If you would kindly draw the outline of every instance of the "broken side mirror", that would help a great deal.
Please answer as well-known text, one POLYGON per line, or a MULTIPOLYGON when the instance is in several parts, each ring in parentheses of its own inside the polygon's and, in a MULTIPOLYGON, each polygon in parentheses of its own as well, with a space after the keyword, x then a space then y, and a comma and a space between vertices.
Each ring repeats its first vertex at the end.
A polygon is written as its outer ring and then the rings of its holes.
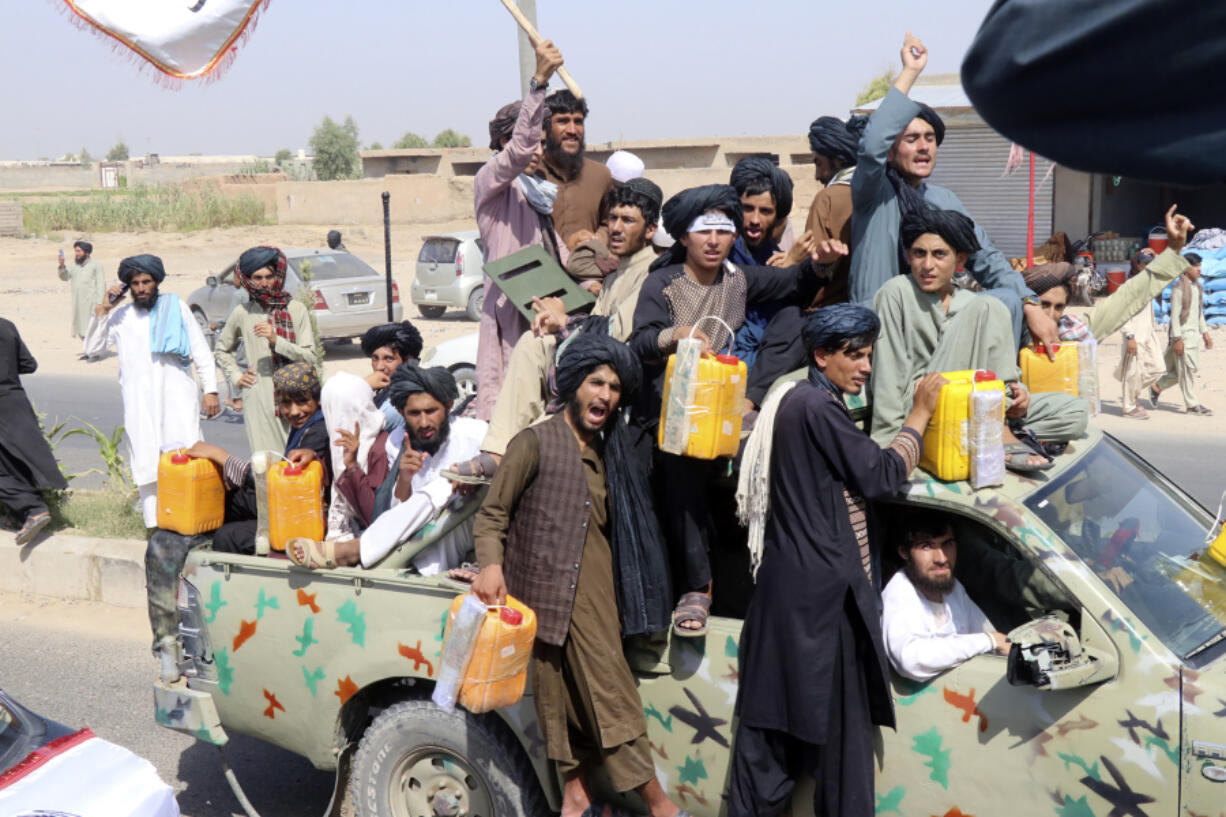
POLYGON ((1021 625, 1007 635, 1011 643, 1007 668, 1007 679, 1011 685, 1028 685, 1040 689, 1059 690, 1096 684, 1114 678, 1118 669, 1118 662, 1113 652, 1083 644, 1072 626, 1066 620, 1053 616, 1048 616, 1021 625))
POLYGON ((206 278, 206 286, 213 288, 218 287, 218 276, 211 275, 206 278))

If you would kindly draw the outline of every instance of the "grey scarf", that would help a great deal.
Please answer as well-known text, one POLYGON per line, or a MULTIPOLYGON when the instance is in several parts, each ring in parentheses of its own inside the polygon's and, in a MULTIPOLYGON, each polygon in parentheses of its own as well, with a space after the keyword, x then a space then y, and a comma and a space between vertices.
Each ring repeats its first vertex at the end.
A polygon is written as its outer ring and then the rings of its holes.
POLYGON ((557 195, 558 189, 556 184, 547 180, 521 173, 518 178, 519 187, 530 205, 534 210, 543 215, 548 215, 552 214, 554 203, 557 195))

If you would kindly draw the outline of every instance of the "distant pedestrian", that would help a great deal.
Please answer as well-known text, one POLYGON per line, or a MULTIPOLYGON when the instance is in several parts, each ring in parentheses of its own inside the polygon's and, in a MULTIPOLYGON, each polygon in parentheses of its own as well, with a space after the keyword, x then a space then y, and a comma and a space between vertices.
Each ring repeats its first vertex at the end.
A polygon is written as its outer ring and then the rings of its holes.
POLYGON ((331 250, 342 252, 348 252, 346 247, 342 242, 342 235, 340 231, 333 229, 328 232, 326 237, 327 245, 331 250))
POLYGON ((14 323, 0 318, 0 502, 21 525, 14 542, 19 546, 27 544, 51 521, 48 509, 41 495, 40 490, 65 490, 67 483, 39 426, 38 420, 20 381, 20 375, 33 373, 37 367, 37 362, 26 347, 14 323))
POLYGON ((61 281, 66 281, 71 283, 72 311, 71 331, 74 338, 84 338, 93 312, 93 307, 101 301, 105 288, 105 274, 100 263, 92 257, 93 246, 90 242, 79 240, 73 244, 74 260, 66 265, 64 254, 60 252, 58 260, 58 275, 61 281))
POLYGON ((1213 342, 1208 330, 1203 307, 1203 289, 1201 283, 1201 257, 1194 252, 1184 256, 1190 265, 1174 285, 1171 297, 1169 345, 1165 356, 1166 372, 1151 390, 1152 403, 1156 407, 1161 391, 1178 384, 1183 397, 1185 413, 1212 416, 1212 411, 1199 403, 1196 395, 1195 382, 1200 366, 1200 349, 1213 349, 1213 342))
POLYGON ((95 308, 84 342, 84 350, 89 356, 101 354, 108 346, 117 348, 124 410, 124 426, 129 445, 128 464, 139 493, 141 512, 146 528, 157 527, 157 477, 159 457, 165 446, 190 446, 201 439, 200 413, 212 418, 220 411, 214 360, 200 326, 177 295, 158 292, 166 273, 160 257, 144 254, 122 259, 118 273, 121 283, 130 288, 132 303, 117 307, 122 291, 121 285, 113 285, 95 308), (190 371, 193 363, 200 379, 204 399, 198 406, 197 385, 190 371))

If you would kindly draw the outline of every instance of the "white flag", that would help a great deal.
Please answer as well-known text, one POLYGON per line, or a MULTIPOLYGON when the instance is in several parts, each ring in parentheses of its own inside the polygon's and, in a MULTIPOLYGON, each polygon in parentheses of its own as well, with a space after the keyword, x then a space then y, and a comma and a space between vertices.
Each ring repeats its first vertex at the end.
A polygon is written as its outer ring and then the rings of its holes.
POLYGON ((249 33, 259 12, 268 4, 269 0, 63 0, 78 21, 114 40, 168 76, 178 79, 193 79, 217 74, 233 60, 245 34, 249 33))

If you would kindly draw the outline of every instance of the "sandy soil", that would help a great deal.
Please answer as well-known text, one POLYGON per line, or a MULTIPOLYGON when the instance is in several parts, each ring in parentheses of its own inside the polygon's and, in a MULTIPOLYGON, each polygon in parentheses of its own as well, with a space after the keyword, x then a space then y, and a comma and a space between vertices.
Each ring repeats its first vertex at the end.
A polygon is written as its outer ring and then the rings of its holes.
MULTIPOLYGON (((0 239, 0 315, 14 321, 40 364, 40 372, 62 374, 117 375, 117 362, 113 356, 88 364, 78 359, 80 346, 69 335, 69 286, 56 277, 56 251, 62 248, 70 256, 72 236, 59 243, 41 239, 0 239)), ((109 274, 124 256, 148 251, 163 258, 169 273, 163 289, 184 296, 235 259, 244 248, 259 244, 290 246, 323 246, 328 226, 265 226, 212 230, 189 233, 112 233, 87 236, 109 274)), ((1111 374, 1120 357, 1119 333, 1101 344, 1099 359, 1102 412, 1095 421, 1110 432, 1126 434, 1141 430, 1189 433, 1217 433, 1226 410, 1226 332, 1217 326, 1213 332, 1216 348, 1202 353, 1202 375, 1198 385, 1201 402, 1219 415, 1212 418, 1184 415, 1177 388, 1165 393, 1160 409, 1144 421, 1121 417, 1121 387, 1111 374)), ((405 313, 421 330, 427 347, 477 330, 476 324, 464 319, 461 312, 450 312, 438 321, 422 318, 407 299, 423 235, 476 228, 471 220, 439 224, 392 227, 393 271, 405 304, 405 313)), ((345 227, 344 238, 347 248, 378 270, 384 269, 382 226, 345 227)), ((357 343, 347 345, 329 344, 325 353, 325 371, 345 370, 363 373, 369 369, 357 343)))

